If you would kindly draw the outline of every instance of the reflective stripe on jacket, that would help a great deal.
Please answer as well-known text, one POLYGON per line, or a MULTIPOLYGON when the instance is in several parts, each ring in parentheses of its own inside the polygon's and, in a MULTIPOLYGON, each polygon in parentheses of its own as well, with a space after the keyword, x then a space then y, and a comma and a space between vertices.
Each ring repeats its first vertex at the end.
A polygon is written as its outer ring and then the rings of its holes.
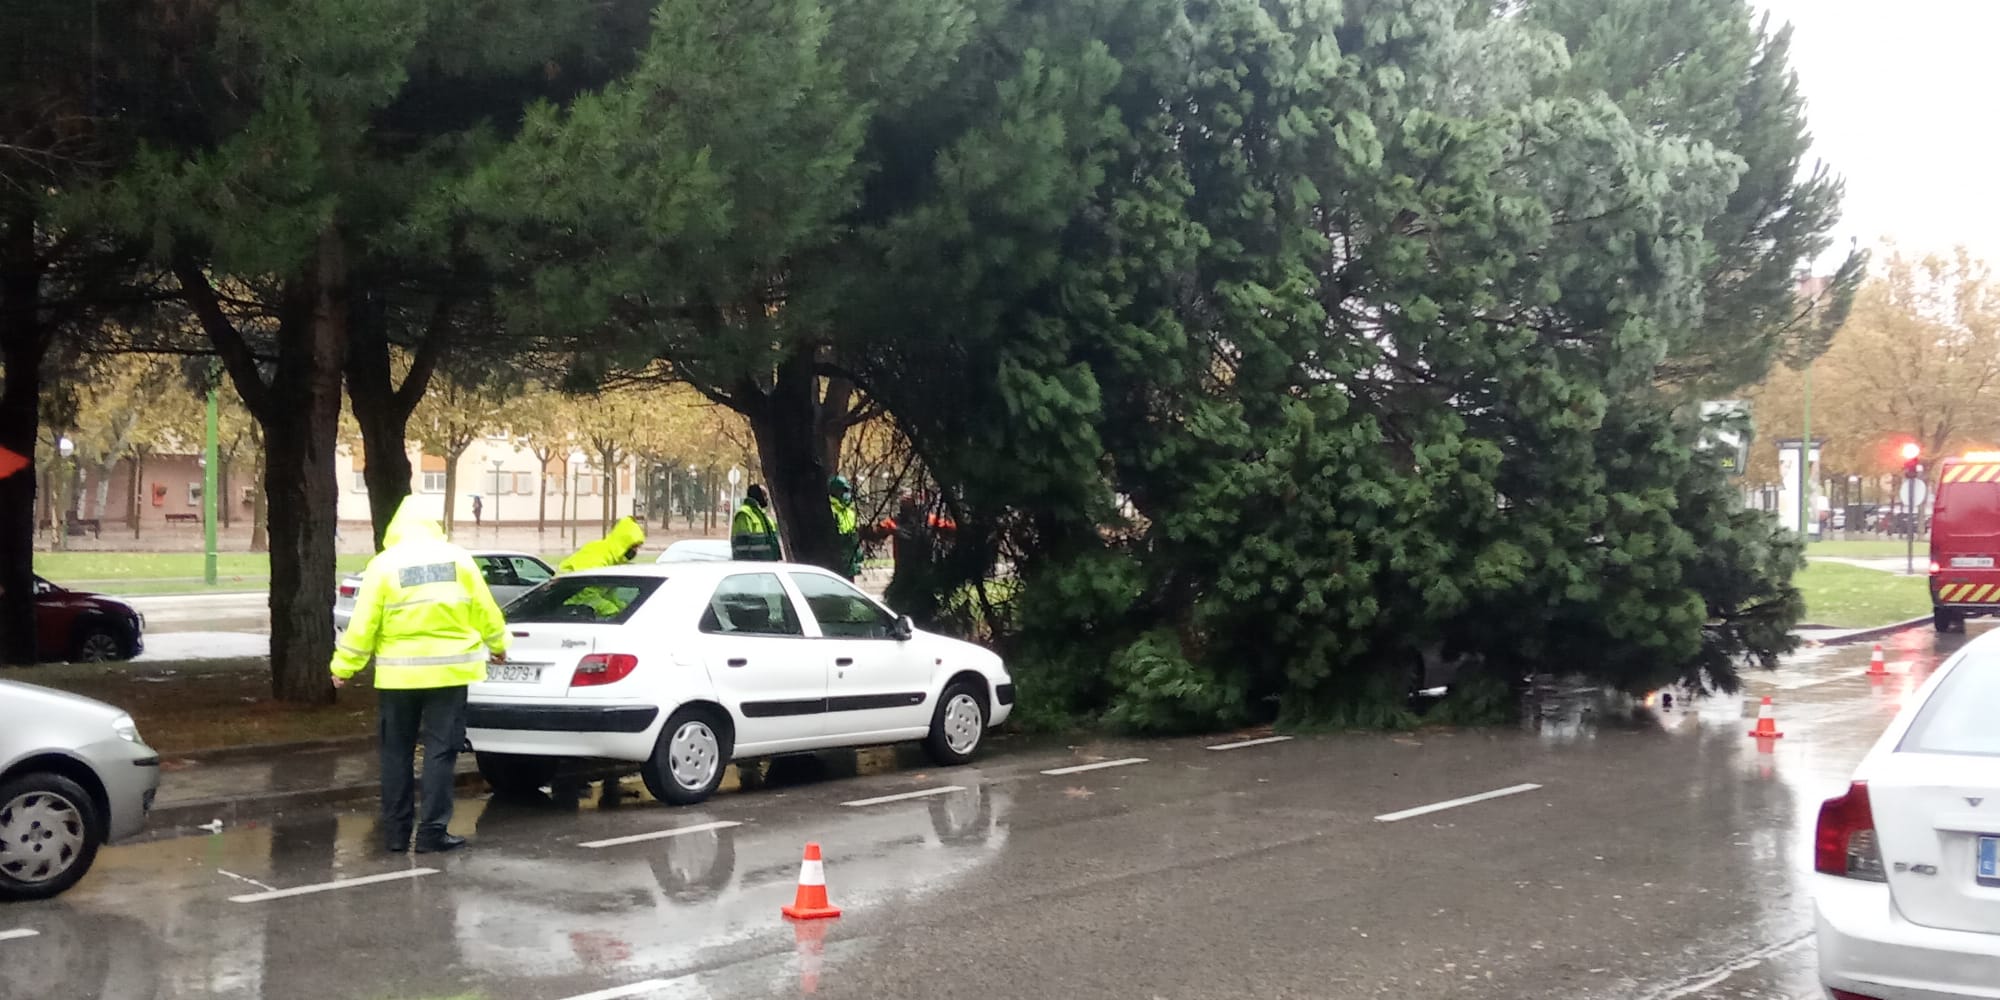
POLYGON ((732 520, 731 549, 732 558, 741 561, 777 561, 782 558, 779 538, 775 523, 765 509, 755 503, 746 500, 735 513, 732 520))
POLYGON ((334 677, 349 678, 375 660, 375 688, 384 690, 453 687, 485 680, 488 653, 503 653, 508 643, 504 617, 469 553, 447 541, 436 524, 414 513, 407 499, 385 530, 383 551, 372 559, 363 573, 350 624, 338 638, 330 668, 334 677))

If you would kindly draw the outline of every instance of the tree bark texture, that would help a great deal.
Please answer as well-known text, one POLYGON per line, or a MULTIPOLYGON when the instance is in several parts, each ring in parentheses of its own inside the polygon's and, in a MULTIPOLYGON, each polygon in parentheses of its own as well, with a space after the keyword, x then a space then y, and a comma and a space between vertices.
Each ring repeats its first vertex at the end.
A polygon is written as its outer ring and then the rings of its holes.
POLYGON ((16 212, 0 220, 0 354, 0 363, 4 363, 4 390, 0 390, 0 445, 28 459, 29 466, 0 481, 0 659, 11 665, 33 664, 37 658, 33 588, 33 562, 39 470, 34 465, 39 428, 42 364, 50 343, 41 308, 41 269, 35 242, 36 219, 31 212, 16 212))
POLYGON ((757 444, 763 477, 776 507, 781 534, 792 560, 840 572, 845 569, 828 498, 828 471, 824 461, 818 382, 811 352, 802 350, 787 358, 779 367, 772 388, 758 398, 745 392, 741 397, 752 404, 743 408, 757 444))
POLYGON ((348 395, 361 432, 364 468, 375 547, 379 552, 387 525, 403 499, 410 494, 413 472, 406 445, 408 421, 434 373, 449 317, 449 305, 441 301, 434 310, 431 322, 413 356, 412 367, 400 387, 395 383, 385 309, 378 296, 365 296, 356 303, 357 315, 352 319, 346 369, 348 395))

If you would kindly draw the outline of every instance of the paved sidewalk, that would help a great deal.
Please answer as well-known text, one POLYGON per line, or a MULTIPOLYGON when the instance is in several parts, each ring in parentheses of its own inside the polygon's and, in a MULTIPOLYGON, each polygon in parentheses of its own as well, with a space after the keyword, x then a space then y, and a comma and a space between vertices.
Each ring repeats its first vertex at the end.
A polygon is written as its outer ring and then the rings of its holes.
MULTIPOLYGON (((258 753, 166 758, 161 783, 148 825, 149 834, 160 835, 197 828, 219 820, 226 827, 280 815, 289 811, 371 801, 378 793, 380 768, 378 754, 371 741, 340 741, 307 748, 275 746, 258 753)), ((458 767, 460 787, 481 786, 472 754, 461 754, 458 767)))
POLYGON ((1809 556, 1809 561, 1839 564, 1875 570, 1901 576, 1922 576, 1928 574, 1929 558, 1927 552, 1918 552, 1912 562, 1901 556, 1890 558, 1858 558, 1823 556, 1809 556))

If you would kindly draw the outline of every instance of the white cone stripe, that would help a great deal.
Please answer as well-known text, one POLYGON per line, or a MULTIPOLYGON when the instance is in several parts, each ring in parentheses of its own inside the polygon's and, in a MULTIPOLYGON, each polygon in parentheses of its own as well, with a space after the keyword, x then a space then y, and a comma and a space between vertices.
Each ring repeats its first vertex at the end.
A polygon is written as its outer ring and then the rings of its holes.
POLYGON ((799 880, 799 885, 810 886, 825 886, 824 864, 822 860, 805 860, 802 864, 799 880))

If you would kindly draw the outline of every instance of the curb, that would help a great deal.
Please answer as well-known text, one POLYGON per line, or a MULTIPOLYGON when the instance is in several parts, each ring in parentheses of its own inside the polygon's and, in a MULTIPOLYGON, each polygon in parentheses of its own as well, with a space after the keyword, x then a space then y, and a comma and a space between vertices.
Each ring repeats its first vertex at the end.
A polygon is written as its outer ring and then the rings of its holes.
MULTIPOLYGON (((245 797, 196 800, 158 806, 149 814, 144 832, 132 842, 167 839, 203 832, 202 825, 220 820, 225 829, 254 821, 271 819, 294 811, 370 801, 379 794, 379 782, 372 779, 364 783, 358 782, 327 788, 307 789, 245 797)), ((454 785, 460 791, 486 788, 476 769, 462 765, 454 785)))
POLYGON ((1921 617, 1887 625, 1852 631, 1833 638, 1820 640, 1802 640, 1802 646, 1833 647, 1848 645, 1877 638, 1907 629, 1928 624, 1933 619, 1929 614, 1921 617))
POLYGON ((362 750, 375 746, 377 737, 371 734, 351 737, 337 737, 314 740, 252 744, 164 754, 167 759, 208 764, 279 755, 362 750))

